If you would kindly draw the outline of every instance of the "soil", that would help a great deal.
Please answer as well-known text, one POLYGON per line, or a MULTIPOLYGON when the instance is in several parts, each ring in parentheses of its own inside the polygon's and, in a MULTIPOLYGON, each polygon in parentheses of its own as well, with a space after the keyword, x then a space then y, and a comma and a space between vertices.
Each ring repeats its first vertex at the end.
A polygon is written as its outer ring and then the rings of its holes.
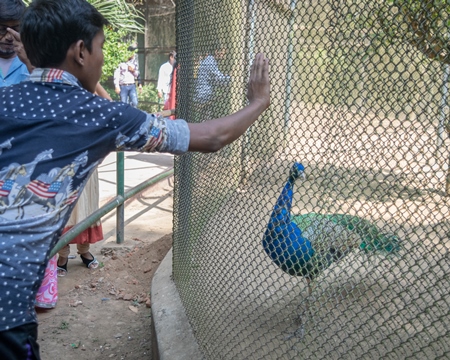
POLYGON ((58 279, 58 302, 56 308, 47 310, 38 309, 39 331, 38 339, 43 360, 63 359, 67 360, 76 359, 151 359, 151 308, 150 289, 152 276, 172 245, 172 234, 167 234, 158 240, 149 242, 133 238, 135 245, 132 249, 105 249, 102 255, 97 256, 100 263, 99 268, 92 270, 86 269, 79 258, 69 261, 68 276, 58 279))

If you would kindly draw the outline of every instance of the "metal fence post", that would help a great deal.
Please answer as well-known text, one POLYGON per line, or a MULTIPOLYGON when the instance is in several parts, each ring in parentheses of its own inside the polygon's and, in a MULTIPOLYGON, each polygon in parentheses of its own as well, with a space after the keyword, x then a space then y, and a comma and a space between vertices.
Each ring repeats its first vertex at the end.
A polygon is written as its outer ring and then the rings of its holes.
MULTIPOLYGON (((123 198, 124 192, 124 152, 117 152, 116 158, 117 160, 117 166, 116 164, 117 170, 116 174, 117 192, 117 196, 122 196, 123 198)), ((119 244, 123 243, 124 239, 124 204, 120 204, 117 208, 116 213, 116 243, 119 244)))

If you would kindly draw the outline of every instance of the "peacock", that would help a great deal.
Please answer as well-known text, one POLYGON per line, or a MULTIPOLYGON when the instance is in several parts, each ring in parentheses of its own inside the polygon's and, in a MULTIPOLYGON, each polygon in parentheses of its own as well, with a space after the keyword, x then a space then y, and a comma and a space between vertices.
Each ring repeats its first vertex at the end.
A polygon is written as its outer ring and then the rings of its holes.
POLYGON ((298 215, 291 215, 294 182, 299 178, 305 178, 304 165, 295 162, 290 171, 288 179, 275 205, 262 241, 263 248, 270 257, 282 270, 291 275, 304 277, 307 282, 309 295, 311 291, 310 282, 333 263, 337 263, 348 254, 358 249, 368 254, 375 253, 387 255, 396 254, 400 251, 400 239, 395 235, 384 232, 372 223, 359 217, 347 214, 321 214, 312 212, 298 215))

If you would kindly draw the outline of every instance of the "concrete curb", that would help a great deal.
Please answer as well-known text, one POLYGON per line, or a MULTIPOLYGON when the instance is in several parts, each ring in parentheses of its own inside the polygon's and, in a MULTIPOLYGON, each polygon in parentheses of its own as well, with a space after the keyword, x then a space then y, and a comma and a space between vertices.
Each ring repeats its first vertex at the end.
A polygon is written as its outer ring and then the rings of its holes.
POLYGON ((167 254, 159 266, 153 278, 151 286, 152 312, 152 360, 202 360, 204 358, 199 349, 186 315, 177 290, 175 284, 172 279, 172 248, 167 254))

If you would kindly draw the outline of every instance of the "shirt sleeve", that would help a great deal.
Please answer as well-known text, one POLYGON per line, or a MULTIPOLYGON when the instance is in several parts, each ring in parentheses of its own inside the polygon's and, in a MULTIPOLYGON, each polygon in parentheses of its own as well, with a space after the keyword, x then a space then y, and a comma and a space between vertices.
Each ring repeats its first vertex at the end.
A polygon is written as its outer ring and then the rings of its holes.
POLYGON ((188 150, 190 139, 190 131, 188 125, 186 121, 181 119, 173 120, 163 118, 165 125, 167 134, 166 139, 156 151, 161 152, 168 152, 177 155, 185 154, 188 150))
POLYGON ((114 73, 114 85, 116 88, 119 87, 120 77, 120 64, 116 69, 114 73))
POLYGON ((135 71, 135 77, 138 81, 140 84, 140 77, 139 64, 137 60, 137 59, 136 57, 134 61, 135 71))
POLYGON ((209 68, 213 78, 216 81, 223 84, 227 83, 231 78, 230 76, 226 75, 223 74, 219 69, 217 62, 213 59, 210 64, 210 68, 209 68))
MULTIPOLYGON (((188 151, 190 136, 190 131, 187 122, 181 119, 173 120, 168 119, 152 114, 148 114, 144 113, 146 116, 144 121, 138 127, 134 127, 134 130, 122 128, 123 131, 119 132, 115 140, 116 151, 131 150, 137 150, 143 152, 162 152, 171 153, 176 155, 180 155, 188 151)), ((130 123, 123 125, 127 128, 130 123)), ((136 111, 142 112, 136 109, 129 109, 136 111)))
POLYGON ((157 91, 162 91, 164 87, 163 83, 164 79, 164 65, 162 65, 159 70, 158 77, 157 87, 157 91))

